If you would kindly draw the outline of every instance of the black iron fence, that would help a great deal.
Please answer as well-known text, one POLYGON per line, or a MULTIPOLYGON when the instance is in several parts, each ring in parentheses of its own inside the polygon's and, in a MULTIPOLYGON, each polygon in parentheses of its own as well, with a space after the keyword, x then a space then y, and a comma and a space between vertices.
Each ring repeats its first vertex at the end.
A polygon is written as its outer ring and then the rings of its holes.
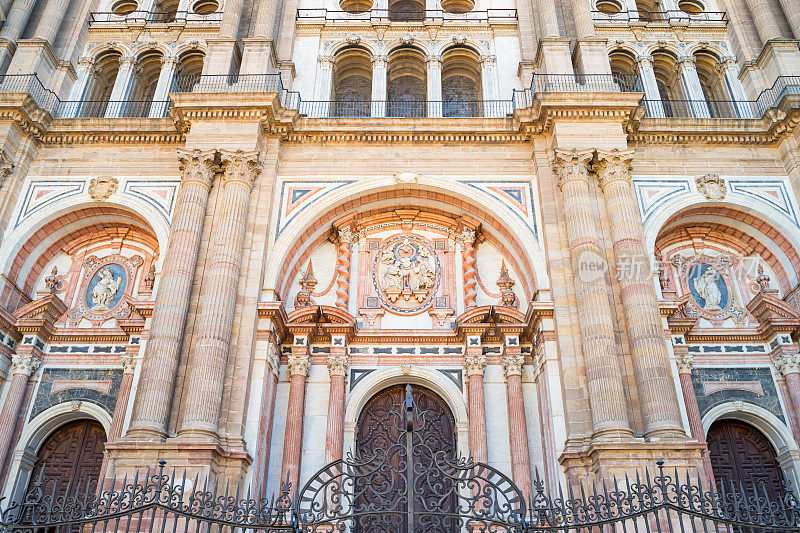
POLYGON ((681 10, 655 11, 635 10, 637 11, 623 11, 615 12, 593 11, 593 21, 602 23, 611 22, 622 22, 637 21, 650 23, 687 22, 718 23, 727 24, 728 20, 726 12, 716 12, 704 11, 696 13, 689 13, 681 10))
POLYGON ((131 23, 135 24, 158 23, 195 23, 218 24, 222 18, 222 12, 216 12, 205 14, 201 14, 190 11, 157 11, 136 10, 123 14, 111 12, 92 12, 90 16, 90 25, 99 24, 108 24, 131 23))
POLYGON ((454 13, 443 10, 405 10, 383 9, 372 9, 364 11, 354 11, 332 10, 324 8, 298 8, 296 17, 298 21, 312 22, 320 20, 335 23, 339 22, 343 23, 354 21, 454 21, 462 22, 467 21, 481 22, 496 21, 517 21, 517 9, 498 9, 474 10, 461 13, 454 13))
POLYGON ((62 101, 57 105, 55 113, 60 118, 162 118, 168 116, 168 110, 171 105, 171 101, 159 101, 145 100, 137 101, 129 100, 127 101, 62 101))
POLYGON ((723 119, 754 118, 758 115, 755 102, 749 101, 711 100, 644 100, 643 104, 648 116, 655 118, 704 118, 723 119))
POLYGON ((453 99, 440 101, 424 100, 371 101, 367 100, 313 101, 300 101, 299 112, 307 117, 320 118, 369 117, 378 118, 422 118, 426 117, 463 118, 486 117, 504 117, 514 112, 512 102, 508 100, 470 100, 453 99))

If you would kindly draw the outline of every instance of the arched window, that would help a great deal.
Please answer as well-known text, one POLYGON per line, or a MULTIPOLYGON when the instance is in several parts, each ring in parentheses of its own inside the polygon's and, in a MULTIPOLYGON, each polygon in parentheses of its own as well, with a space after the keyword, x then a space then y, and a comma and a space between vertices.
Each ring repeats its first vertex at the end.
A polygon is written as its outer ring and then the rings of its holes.
POLYGON ((120 66, 121 53, 115 50, 111 50, 101 54, 96 61, 96 72, 94 82, 85 102, 81 106, 78 117, 101 117, 105 114, 113 89, 120 66))
POLYGON ((339 51, 335 57, 332 88, 333 92, 332 99, 334 103, 331 112, 331 116, 369 116, 372 91, 372 69, 371 56, 368 51, 360 47, 350 47, 339 51))
POLYGON ((389 19, 393 21, 422 21, 425 17, 425 3, 420 0, 389 0, 389 19))
POLYGON ((621 89, 626 92, 632 92, 638 90, 642 90, 635 58, 630 52, 621 50, 616 50, 609 53, 609 57, 612 74, 616 83, 620 85, 621 89))
POLYGON ((442 100, 444 117, 473 116, 482 116, 482 89, 480 63, 478 54, 471 49, 466 47, 457 46, 449 49, 443 54, 442 73, 442 100))
POLYGON ((427 81, 425 58, 420 50, 409 47, 403 47, 392 51, 389 57, 387 95, 389 116, 404 117, 426 117, 427 81))
POLYGON ((475 5, 474 0, 442 0, 441 5, 442 9, 446 12, 454 14, 462 14, 467 13, 474 9, 475 5))
POLYGON ((682 81, 678 73, 677 62, 675 55, 670 52, 663 50, 657 50, 652 53, 652 58, 653 68, 660 97, 663 105, 665 116, 668 117, 691 116, 691 111, 689 108, 684 95, 682 81))
POLYGON ((178 66, 176 70, 176 74, 171 91, 191 92, 200 79, 202 73, 205 55, 201 50, 195 49, 191 49, 179 55, 178 60, 178 66))
POLYGON ((150 106, 152 103, 161 71, 162 53, 158 51, 149 51, 140 55, 137 59, 138 71, 135 76, 133 89, 130 94, 130 101, 126 110, 126 116, 135 117, 144 117, 148 116, 150 106))
POLYGON ((173 22, 176 18, 179 4, 179 0, 161 0, 157 5, 155 12, 158 13, 155 20, 158 22, 173 22))
POLYGON ((341 9, 344 11, 355 14, 356 13, 362 13, 370 10, 373 6, 372 0, 341 0, 340 5, 341 9))
POLYGON ((700 82, 710 114, 712 118, 728 118, 738 116, 734 105, 728 96, 723 77, 719 73, 718 66, 720 62, 717 55, 708 51, 702 50, 694 53, 695 65, 700 82))

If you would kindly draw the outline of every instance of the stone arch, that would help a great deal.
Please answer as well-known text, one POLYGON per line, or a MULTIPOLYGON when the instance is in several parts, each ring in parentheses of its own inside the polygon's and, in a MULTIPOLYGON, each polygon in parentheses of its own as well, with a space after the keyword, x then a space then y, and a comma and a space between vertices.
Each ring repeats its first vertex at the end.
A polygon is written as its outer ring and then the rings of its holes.
POLYGON ((481 110, 473 108, 483 101, 481 62, 479 53, 473 48, 469 46, 456 44, 445 49, 442 56, 441 85, 443 112, 444 116, 469 116, 482 115, 481 110))
POLYGON ((366 48, 356 45, 341 48, 335 53, 332 84, 332 99, 334 108, 331 113, 336 116, 370 116, 370 102, 372 98, 372 56, 366 48))
POLYGON ((199 40, 195 41, 192 41, 180 43, 173 49, 172 55, 177 58, 179 58, 184 54, 193 51, 197 51, 206 54, 207 52, 207 43, 203 40, 199 40))
POLYGON ((387 116, 412 117, 425 116, 427 107, 427 71, 425 54, 421 49, 414 46, 399 46, 391 51, 388 56, 387 85, 387 116))
POLYGON ((367 180, 338 189, 317 200, 295 218, 275 240, 270 262, 265 266, 264 288, 275 290, 282 300, 288 293, 288 285, 303 265, 309 251, 312 247, 328 238, 331 224, 349 213, 359 210, 365 205, 397 199, 410 198, 419 205, 426 205, 467 211, 471 218, 483 223, 483 231, 497 243, 515 261, 514 268, 523 278, 525 295, 529 300, 535 290, 549 287, 547 269, 542 250, 530 227, 513 211, 506 205, 473 188, 457 183, 448 183, 447 187, 442 187, 442 180, 434 177, 420 176, 417 184, 403 184, 402 188, 389 176, 367 180))
POLYGON ((38 415, 26 424, 11 457, 6 484, 3 494, 13 499, 22 497, 30 479, 39 449, 48 437, 65 424, 78 420, 87 419, 99 422, 103 428, 107 436, 110 434, 112 417, 107 411, 98 405, 87 401, 61 403, 53 406, 38 415))
POLYGON ((348 396, 344 417, 344 447, 346 451, 355 449, 355 436, 357 423, 361 412, 367 401, 380 391, 393 385, 410 383, 426 387, 440 396, 449 407, 455 419, 457 440, 457 450, 460 456, 469 457, 467 406, 463 392, 451 381, 436 370, 424 367, 411 366, 405 368, 399 367, 382 368, 375 370, 359 381, 348 396))

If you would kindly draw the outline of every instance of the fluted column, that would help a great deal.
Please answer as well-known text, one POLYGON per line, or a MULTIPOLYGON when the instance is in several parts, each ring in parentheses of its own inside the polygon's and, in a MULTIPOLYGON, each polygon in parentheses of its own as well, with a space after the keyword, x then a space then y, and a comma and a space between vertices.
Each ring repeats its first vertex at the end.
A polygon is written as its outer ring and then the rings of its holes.
POLYGON ((630 427, 621 372, 621 365, 617 351, 607 285, 604 274, 605 257, 600 248, 597 233, 598 223, 594 216, 589 191, 588 164, 593 155, 592 151, 569 151, 555 150, 555 169, 562 194, 567 234, 573 272, 578 321, 586 367, 586 376, 595 437, 631 437, 633 433, 630 427))
POLYGON ((69 9, 65 9, 64 0, 48 0, 42 12, 35 30, 34 31, 33 37, 47 41, 51 46, 54 44, 64 17, 69 9))
POLYGON ((506 337, 502 365, 506 379, 510 444, 512 475, 513 480, 526 498, 530 498, 532 494, 532 487, 529 449, 525 411, 522 386, 522 367, 524 362, 518 337, 506 337))
POLYGON ((162 56, 161 61, 161 68, 155 91, 153 96, 149 114, 149 118, 156 118, 165 117, 169 104, 169 95, 175 75, 177 65, 177 61, 175 57, 162 56))
MULTIPOLYGON (((126 414, 136 366, 136 359, 134 353, 126 353, 121 356, 122 369, 123 371, 122 377, 118 391, 117 398, 108 435, 107 434, 108 442, 112 442, 118 440, 122 434, 122 430, 126 414)), ((98 478, 102 481, 104 478, 108 463, 108 457, 105 452, 98 478)))
POLYGON ((188 374, 186 399, 182 424, 178 434, 184 437, 199 438, 216 437, 233 322, 249 202, 253 186, 260 171, 259 152, 238 151, 220 151, 224 168, 223 185, 212 255, 204 280, 205 287, 197 332, 197 344, 188 374))
POLYGON ((793 33, 795 39, 800 40, 800 3, 795 0, 779 0, 788 23, 793 33))
POLYGON ((77 70, 78 76, 72 87, 68 98, 69 106, 64 112, 64 116, 72 118, 80 117, 84 100, 89 92, 95 80, 96 68, 96 63, 94 59, 89 57, 85 57, 78 60, 77 65, 77 70))
POLYGON ((387 90, 388 68, 388 60, 386 56, 375 56, 372 61, 373 68, 372 77, 372 90, 371 95, 372 103, 371 116, 376 117, 386 117, 386 111, 387 90))
POLYGON ((642 224, 630 174, 630 169, 634 150, 597 151, 597 162, 594 166, 603 192, 610 219, 610 227, 617 267, 617 272, 635 376, 646 438, 684 438, 680 410, 674 385, 658 302, 651 276, 649 258, 645 250, 642 224))
POLYGON ((290 376, 290 383, 286 423, 284 438, 283 463, 281 480, 288 480, 291 484, 291 489, 296 491, 299 487, 299 478, 301 463, 303 433, 306 380, 310 367, 308 339, 304 337, 296 337, 292 352, 288 359, 287 365, 290 376))
POLYGON ((768 0, 746 0, 747 4, 758 34, 763 44, 782 37, 778 21, 773 11, 772 3, 768 0))
MULTIPOLYGON (((683 397, 689 423, 690 430, 693 438, 699 442, 705 445, 706 440, 700 412, 692 381, 693 357, 688 351, 684 345, 680 347, 675 347, 676 351, 676 360, 683 397)), ((710 480, 714 479, 713 471, 708 450, 704 447, 703 454, 703 465, 706 478, 710 480)))
POLYGON ((442 117, 442 58, 439 56, 428 56, 426 59, 427 97, 428 102, 427 111, 427 116, 432 117, 442 117))
POLYGON ((695 58, 692 56, 684 56, 679 59, 679 71, 686 94, 686 99, 690 101, 689 103, 693 116, 699 118, 709 118, 710 114, 709 110, 699 77, 695 65, 695 58))
POLYGON ((23 33, 26 27, 36 0, 15 0, 12 5, 7 15, 0 33, 0 39, 4 39, 15 43, 23 33))
POLYGON ((166 431, 181 346, 209 195, 215 174, 214 152, 197 150, 178 150, 181 163, 182 181, 177 200, 151 321, 149 338, 146 344, 138 390, 136 395, 131 425, 127 435, 136 438, 166 438, 166 431))
POLYGON ((122 57, 119 61, 119 67, 109 99, 108 107, 106 109, 105 118, 116 118, 124 116, 128 100, 133 83, 135 74, 138 68, 135 58, 131 57, 122 57))
POLYGON ((40 360, 31 354, 15 354, 12 359, 11 370, 13 375, 0 416, 0 465, 4 465, 10 454, 10 447, 16 423, 24 397, 29 378, 40 365, 40 360))
POLYGON ((729 56, 722 59, 719 66, 723 74, 724 79, 730 95, 730 99, 734 101, 738 114, 740 118, 754 118, 753 111, 749 104, 749 100, 742 84, 739 78, 739 68, 735 57, 729 56))
POLYGON ((263 385, 262 389, 261 410, 259 421, 257 452, 254 464, 254 476, 253 485, 256 489, 258 498, 266 498, 266 494, 270 454, 270 448, 272 440, 272 432, 279 367, 279 362, 277 345, 270 344, 266 365, 263 385))
POLYGON ((331 116, 331 102, 335 99, 332 90, 332 84, 333 70, 335 63, 334 58, 330 56, 320 56, 318 59, 318 68, 316 81, 315 98, 317 100, 316 109, 312 111, 314 116, 319 117, 327 117, 331 116))
POLYGON ((336 283, 337 287, 336 292, 336 307, 347 311, 349 307, 349 295, 350 289, 352 249, 353 235, 349 228, 340 228, 337 233, 337 251, 336 274, 336 283))
MULTIPOLYGON (((795 354, 791 355, 781 355, 775 359, 774 365, 777 371, 784 377, 788 394, 788 399, 791 403, 797 417, 800 417, 800 354, 795 354)), ((796 429, 800 433, 800 426, 796 429)), ((796 440, 799 437, 795 436, 796 440)), ((800 446, 800 441, 797 442, 800 446)))
POLYGON ((465 358, 465 371, 468 379, 469 441, 470 455, 477 462, 488 463, 487 435, 486 424, 484 390, 484 373, 486 365, 486 357, 482 352, 483 348, 480 344, 480 337, 468 337, 465 358))
POLYGON ((477 295, 476 249, 475 245, 476 237, 476 231, 464 227, 458 241, 462 244, 462 258, 464 305, 465 309, 471 309, 477 307, 476 299, 477 295))
POLYGON ((481 75, 483 103, 482 102, 483 111, 483 115, 487 117, 497 117, 502 116, 504 112, 497 103, 499 96, 497 84, 496 65, 496 57, 493 55, 481 56, 481 75))
POLYGON ((325 464, 342 459, 343 453, 345 394, 346 377, 349 362, 344 336, 334 336, 327 363, 330 379, 327 421, 325 456, 325 464))
POLYGON ((639 74, 644 88, 646 103, 646 110, 649 116, 657 118, 665 117, 663 105, 661 98, 652 64, 652 59, 648 56, 639 56, 637 59, 639 74))

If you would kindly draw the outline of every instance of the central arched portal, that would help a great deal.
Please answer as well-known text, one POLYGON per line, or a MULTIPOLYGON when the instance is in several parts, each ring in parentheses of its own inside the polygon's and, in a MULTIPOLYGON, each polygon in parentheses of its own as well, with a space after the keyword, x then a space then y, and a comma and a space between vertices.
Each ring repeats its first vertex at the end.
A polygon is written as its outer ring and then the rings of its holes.
MULTIPOLYGON (((432 533, 454 533, 459 530, 460 522, 455 515, 451 523, 441 516, 453 515, 457 504, 455 494, 449 490, 449 482, 434 465, 434 461, 447 458, 452 460, 456 455, 455 420, 451 411, 443 399, 431 390, 418 386, 413 386, 414 416, 413 457, 414 531, 424 531, 432 533), (440 517, 436 520, 425 520, 432 516, 427 513, 435 513, 440 517)), ((395 470, 386 476, 383 491, 373 475, 369 481, 376 487, 374 491, 362 491, 355 503, 357 508, 399 509, 405 506, 405 480, 393 474, 405 471, 401 463, 405 461, 403 445, 407 421, 401 417, 406 399, 406 385, 399 384, 385 389, 374 396, 365 405, 358 420, 356 444, 357 455, 366 457, 387 452, 395 470)), ((367 514, 356 521, 356 531, 362 533, 407 531, 408 519, 402 514, 394 515, 397 519, 387 522, 387 516, 379 517, 367 514)))

